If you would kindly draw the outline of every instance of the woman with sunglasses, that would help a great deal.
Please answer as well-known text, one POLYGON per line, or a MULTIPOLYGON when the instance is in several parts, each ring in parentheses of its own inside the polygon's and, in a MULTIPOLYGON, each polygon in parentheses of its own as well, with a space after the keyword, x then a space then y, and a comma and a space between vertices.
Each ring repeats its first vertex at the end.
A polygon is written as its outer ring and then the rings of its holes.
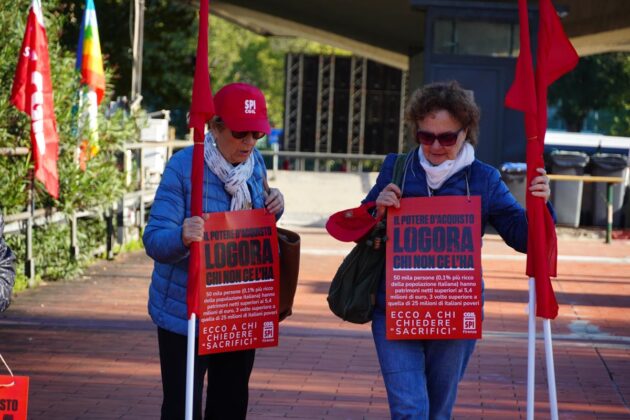
MULTIPOLYGON (((169 160, 157 191, 143 239, 147 254, 155 261, 149 293, 148 307, 150 316, 157 326, 157 331, 163 389, 162 420, 183 418, 185 410, 187 323, 186 289, 188 273, 188 250, 192 242, 202 240, 204 222, 203 218, 190 215, 192 146, 179 152, 169 160)), ((204 152, 203 213, 233 211, 256 208, 265 208, 279 219, 284 209, 284 199, 279 190, 273 188, 265 192, 266 167, 262 157, 255 147, 258 140, 270 132, 265 99, 259 88, 243 83, 233 83, 223 87, 214 95, 215 115, 210 122, 210 130, 205 137, 204 152)), ((208 376, 204 419, 245 419, 248 405, 248 384, 254 361, 255 350, 244 350, 195 357, 195 371, 193 419, 201 419, 201 406, 204 377, 208 376)))
MULTIPOLYGON (((396 155, 392 154, 386 158, 375 185, 368 194, 364 202, 376 201, 378 215, 382 215, 389 206, 399 207, 401 197, 420 197, 466 195, 477 195, 481 197, 482 233, 487 223, 491 224, 508 245, 521 252, 527 252, 527 221, 525 211, 510 193, 496 169, 476 159, 474 149, 478 140, 480 112, 472 97, 455 82, 430 84, 413 93, 406 109, 406 121, 414 132, 419 147, 407 157, 402 190, 391 182, 396 155)), ((373 336, 387 392, 392 419, 450 419, 456 398, 457 388, 475 346, 475 340, 456 339, 444 340, 387 340, 385 329, 385 281, 383 277, 379 287, 372 325, 373 336)), ((540 175, 534 178, 529 189, 532 195, 548 200, 550 194, 549 181, 543 168, 537 168, 540 175)))

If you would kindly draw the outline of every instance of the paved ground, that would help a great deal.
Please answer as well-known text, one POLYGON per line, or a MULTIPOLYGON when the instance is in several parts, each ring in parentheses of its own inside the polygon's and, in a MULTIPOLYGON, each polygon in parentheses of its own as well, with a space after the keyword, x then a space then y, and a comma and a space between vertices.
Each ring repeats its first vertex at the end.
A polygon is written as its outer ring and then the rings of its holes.
MULTIPOLYGON (((161 396, 155 329, 146 315, 147 286, 152 263, 142 252, 118 256, 115 261, 98 261, 80 280, 50 284, 20 294, 9 310, 0 316, 0 351, 16 374, 31 377, 29 419, 158 419, 161 396)), ((327 309, 325 298, 330 279, 349 246, 330 239, 322 229, 303 229, 303 262, 294 315, 281 324, 280 347, 259 351, 251 383, 250 419, 296 418, 309 419, 388 419, 386 397, 368 327, 339 322, 327 309)), ((557 387, 561 419, 630 419, 630 241, 618 241, 606 246, 600 240, 564 239, 560 242, 559 278, 553 282, 561 306, 559 318, 553 322, 557 387)), ((527 282, 523 275, 525 259, 508 249, 497 237, 487 236, 484 242, 484 270, 486 286, 484 337, 478 344, 461 387, 454 415, 458 419, 511 419, 526 418, 526 316, 527 282)), ((536 371, 536 418, 549 418, 542 341, 539 340, 536 371)))

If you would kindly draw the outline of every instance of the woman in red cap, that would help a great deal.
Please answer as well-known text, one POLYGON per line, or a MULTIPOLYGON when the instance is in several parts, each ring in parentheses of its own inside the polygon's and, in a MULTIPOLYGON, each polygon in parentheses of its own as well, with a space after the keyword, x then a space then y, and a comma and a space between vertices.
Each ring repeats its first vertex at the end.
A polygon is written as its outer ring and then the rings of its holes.
MULTIPOLYGON (((191 243, 202 239, 204 219, 190 215, 192 146, 176 154, 169 160, 157 191, 143 239, 147 254, 155 261, 149 293, 148 307, 150 316, 158 328, 158 339, 163 389, 162 420, 179 419, 184 417, 186 372, 187 322, 186 290, 188 273, 188 250, 191 243)), ((259 88, 243 83, 233 83, 223 87, 214 95, 215 115, 210 122, 210 130, 206 135, 204 149, 203 213, 220 212, 257 208, 265 208, 279 218, 284 210, 284 199, 279 190, 273 188, 267 193, 264 187, 266 172, 264 160, 255 147, 257 140, 270 133, 265 99, 259 88)), ((195 375, 193 419, 200 419, 204 376, 208 374, 205 414, 204 419, 245 419, 248 405, 248 384, 254 361, 255 350, 245 350, 201 356, 197 356, 195 363, 195 375)))
MULTIPOLYGON (((397 155, 391 154, 386 158, 375 185, 368 194, 364 202, 377 202, 377 216, 383 215, 387 207, 400 207, 400 198, 409 197, 456 196, 476 195, 481 197, 481 223, 483 232, 486 224, 492 225, 506 243, 520 252, 527 251, 527 220, 525 211, 511 194, 496 169, 476 159, 474 147, 478 140, 480 112, 471 95, 454 82, 429 84, 412 94, 406 109, 406 119, 415 134, 418 148, 408 155, 401 188, 391 182, 397 155)), ((458 384, 462 377, 475 346, 475 339, 421 340, 387 340, 385 328, 385 281, 383 276, 378 290, 377 301, 372 320, 372 332, 386 388, 392 419, 450 419, 456 398, 458 384)), ((539 175, 533 179, 529 189, 532 195, 547 201, 550 195, 549 180, 543 168, 538 168, 539 175)), ((554 210, 548 205, 552 215, 554 210)))

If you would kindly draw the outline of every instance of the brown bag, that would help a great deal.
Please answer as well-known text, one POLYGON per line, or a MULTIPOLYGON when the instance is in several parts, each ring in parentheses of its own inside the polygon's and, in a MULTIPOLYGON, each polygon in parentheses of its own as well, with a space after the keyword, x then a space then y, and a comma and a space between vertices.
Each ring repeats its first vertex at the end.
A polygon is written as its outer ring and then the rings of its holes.
MULTIPOLYGON (((281 228, 277 228, 277 232, 279 247, 280 287, 279 312, 279 321, 283 320, 292 314, 292 308, 297 286, 299 271, 300 249, 300 237, 297 233, 287 229, 281 228)), ((269 194, 270 188, 266 179, 264 179, 263 183, 266 193, 269 194)))
POLYGON ((297 286, 299 272, 300 250, 300 237, 297 233, 287 229, 277 228, 280 256, 279 260, 280 272, 280 287, 279 320, 280 322, 292 314, 292 308, 297 286))

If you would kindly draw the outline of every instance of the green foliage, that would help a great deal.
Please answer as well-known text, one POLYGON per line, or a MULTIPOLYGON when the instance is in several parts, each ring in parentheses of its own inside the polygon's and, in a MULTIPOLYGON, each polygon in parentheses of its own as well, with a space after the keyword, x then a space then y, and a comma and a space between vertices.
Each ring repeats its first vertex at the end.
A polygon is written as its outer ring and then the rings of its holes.
MULTIPOLYGON (((33 229, 33 255, 38 276, 47 280, 60 280, 73 278, 80 274, 85 266, 91 261, 93 252, 102 245, 106 232, 105 221, 101 218, 85 218, 78 220, 78 228, 77 237, 80 254, 76 260, 70 257, 71 232, 69 223, 51 224, 33 229)), ((7 235, 6 242, 15 254, 18 262, 16 267, 17 277, 27 283, 24 273, 24 265, 20 263, 26 260, 26 248, 25 237, 22 233, 13 235, 7 235)))
MULTIPOLYGON (((87 171, 80 171, 76 159, 78 142, 76 105, 79 89, 78 75, 75 71, 76 37, 70 46, 60 42, 66 28, 79 22, 69 11, 74 11, 72 2, 49 0, 43 4, 47 31, 55 109, 59 139, 59 151, 58 170, 60 182, 60 199, 55 201, 37 181, 34 186, 36 208, 54 207, 69 216, 72 212, 90 208, 106 208, 121 198, 124 191, 123 174, 119 169, 124 143, 137 139, 139 131, 134 119, 119 111, 108 118, 104 117, 106 98, 101 106, 98 122, 99 153, 89 161, 87 171)), ((0 97, 0 147, 30 147, 30 117, 20 112, 9 103, 9 99, 19 52, 24 34, 30 0, 0 0, 0 25, 3 29, 3 42, 0 46, 0 86, 3 93, 0 97)), ((37 274, 44 279, 51 280, 74 277, 91 258, 92 252, 105 242, 105 222, 100 218, 79 220, 77 234, 81 254, 77 261, 69 258, 70 242, 70 226, 66 223, 47 225, 35 228, 33 234, 33 249, 37 274)), ((32 164, 30 156, 0 156, 0 207, 5 215, 26 211, 32 164)), ((7 241, 18 257, 18 290, 27 284, 24 274, 25 234, 7 235, 7 241)), ((106 64, 106 77, 109 82, 112 78, 111 68, 106 64)), ((107 95, 114 91, 109 83, 107 95)))
POLYGON ((61 199, 54 203, 57 207, 68 214, 75 210, 84 209, 99 206, 107 206, 121 197, 124 192, 124 176, 121 166, 118 162, 122 160, 123 142, 137 138, 137 130, 134 123, 126 117, 122 111, 117 111, 110 119, 106 119, 99 115, 99 153, 88 162, 86 171, 82 171, 78 166, 75 160, 76 146, 72 143, 70 149, 60 154, 58 165, 60 176, 60 193, 61 199))
MULTIPOLYGON (((129 93, 131 82, 131 60, 130 19, 132 4, 125 0, 100 0, 96 2, 101 47, 104 57, 107 85, 106 97, 101 105, 98 126, 100 152, 89 162, 87 171, 81 171, 76 162, 78 141, 76 108, 79 80, 74 68, 78 36, 85 0, 48 0, 43 5, 47 31, 56 117, 60 143, 58 166, 60 185, 60 199, 51 198, 39 182, 34 183, 36 208, 56 208, 69 216, 74 211, 97 207, 104 209, 119 199, 126 189, 121 171, 123 144, 138 138, 136 119, 119 112, 108 118, 103 116, 110 98, 129 93)), ((146 0, 143 75, 144 106, 150 110, 169 109, 185 131, 185 114, 189 108, 196 50, 198 3, 185 0, 146 0)), ((269 38, 261 36, 211 15, 210 26, 210 69, 214 91, 229 82, 244 81, 259 86, 267 97, 271 123, 279 127, 282 123, 284 84, 284 57, 286 52, 325 53, 339 52, 312 42, 283 38, 269 38)), ((0 0, 0 23, 4 41, 0 46, 0 87, 5 94, 0 95, 0 147, 30 147, 30 117, 20 112, 8 102, 31 0, 0 0)), ((79 272, 86 260, 73 261, 68 258, 70 235, 68 224, 59 224, 45 228, 36 228, 34 235, 34 248, 38 272, 45 279, 67 278, 79 272)), ((5 215, 26 211, 32 164, 29 156, 0 156, 0 207, 5 215)), ((92 219, 88 222, 82 221, 79 226, 82 255, 89 255, 89 250, 103 241, 105 226, 104 220, 92 219)), ((9 237, 22 262, 24 258, 23 233, 9 237)))
POLYGON ((244 82, 256 85, 265 93, 268 104, 269 117, 273 125, 281 125, 282 119, 282 100, 283 88, 282 84, 283 58, 280 52, 272 50, 269 38, 263 37, 236 26, 220 18, 211 16, 210 51, 210 68, 213 90, 215 91, 226 84, 233 82, 244 82))
POLYGON ((127 252, 131 252, 145 249, 143 243, 141 239, 132 239, 134 240, 129 240, 124 243, 125 244, 120 245, 116 245, 114 248, 114 252, 116 253, 127 252))
MULTIPOLYGON (((173 111, 174 124, 178 126, 180 135, 185 133, 185 116, 190 104, 197 38, 197 3, 185 4, 163 0, 148 2, 145 18, 145 35, 143 91, 144 103, 149 109, 169 109, 173 111)), ((214 91, 231 82, 246 82, 258 86, 265 94, 268 104, 269 119, 274 126, 282 126, 284 105, 284 56, 289 51, 317 53, 331 53, 336 50, 313 42, 295 39, 264 37, 212 15, 209 22, 209 50, 211 83, 214 91)))
POLYGON ((22 273, 16 273, 15 284, 14 282, 13 292, 16 293, 20 292, 24 290, 28 287, 28 278, 22 273))
POLYGON ((607 110, 613 114, 612 124, 608 129, 611 134, 622 135, 630 135, 630 118, 629 114, 630 92, 630 53, 608 53, 594 56, 582 57, 575 69, 550 86, 548 98, 550 105, 557 105, 559 117, 564 120, 569 131, 580 131, 589 112, 607 110))
POLYGON ((210 25, 211 29, 209 46, 210 54, 210 69, 213 88, 215 90, 228 83, 235 82, 244 82, 256 85, 264 92, 268 103, 268 111, 271 124, 277 127, 281 127, 283 122, 284 102, 284 76, 285 56, 287 52, 317 53, 328 54, 344 52, 314 42, 298 39, 263 37, 218 17, 211 16, 210 25))
POLYGON ((610 108, 612 115, 611 134, 614 135, 630 137, 630 54, 626 53, 621 60, 622 62, 624 78, 625 85, 619 86, 620 99, 614 104, 610 108))
MULTIPOLYGON (((150 111, 164 109, 171 110, 172 123, 177 127, 180 136, 186 133, 186 116, 190 102, 196 50, 198 25, 198 3, 186 0, 145 0, 142 86, 143 106, 150 111)), ((283 121, 284 75, 284 57, 287 52, 322 53, 343 52, 317 43, 300 39, 267 37, 261 36, 211 14, 209 32, 210 72, 214 91, 228 83, 241 81, 251 83, 261 88, 267 97, 270 120, 276 126, 281 126, 283 121)), ((131 84, 132 47, 131 46, 133 3, 121 0, 97 0, 96 8, 102 52, 106 58, 106 68, 115 73, 108 78, 111 82, 110 92, 114 96, 129 95, 131 84)), ((55 8, 56 12, 65 16, 60 39, 64 49, 75 51, 78 35, 78 24, 81 20, 84 0, 55 0, 59 3, 55 8)))
POLYGON ((19 111, 10 104, 10 94, 18 56, 23 36, 28 6, 27 1, 0 0, 0 26, 3 32, 3 41, 0 45, 0 86, 3 93, 0 97, 0 147, 28 146, 28 137, 23 138, 22 133, 28 133, 29 128, 28 121, 21 116, 19 111))
POLYGON ((51 280, 59 280, 74 277, 80 273, 80 269, 78 263, 69 257, 70 241, 70 230, 68 225, 64 224, 53 224, 45 227, 45 229, 35 229, 33 234, 34 242, 34 246, 33 251, 36 263, 36 271, 40 273, 44 277, 51 280))
MULTIPOLYGON (((96 0, 95 5, 97 17, 101 50, 104 57, 107 76, 107 95, 114 97, 122 95, 129 95, 131 84, 132 50, 131 49, 130 12, 133 8, 133 2, 128 0, 96 0)), ((65 16, 59 38, 61 44, 65 50, 75 52, 77 47, 80 25, 85 5, 85 0, 56 0, 55 13, 65 16)), ((144 3, 150 8, 152 2, 149 0, 144 3)))
POLYGON ((4 210, 5 214, 17 213, 23 210, 27 201, 28 188, 29 184, 29 170, 31 167, 30 156, 0 156, 0 167, 4 169, 0 171, 0 205, 4 210))
MULTIPOLYGON (((67 213, 95 206, 106 206, 119 198, 123 191, 122 174, 117 170, 116 161, 124 142, 137 137, 138 130, 133 119, 126 118, 121 111, 108 120, 103 117, 105 99, 101 107, 98 130, 100 151, 88 164, 86 172, 80 170, 76 162, 78 140, 76 132, 77 120, 76 106, 79 88, 78 74, 74 70, 76 51, 72 49, 64 48, 59 41, 64 26, 69 19, 64 13, 67 9, 60 0, 52 0, 44 4, 47 31, 55 109, 60 144, 58 167, 60 182, 60 199, 55 200, 47 194, 39 182, 35 184, 36 202, 41 207, 56 207, 67 213)), ((9 28, 10 33, 0 47, 0 81, 3 92, 10 92, 30 2, 24 0, 16 1, 0 0, 0 26, 9 28)), ((29 159, 23 156, 0 158, 11 169, 0 176, 3 185, 0 189, 0 198, 7 213, 25 210, 28 185, 28 171, 29 159)), ((9 95, 1 95, 0 100, 0 147, 30 147, 30 117, 17 111, 8 101, 9 95)))

